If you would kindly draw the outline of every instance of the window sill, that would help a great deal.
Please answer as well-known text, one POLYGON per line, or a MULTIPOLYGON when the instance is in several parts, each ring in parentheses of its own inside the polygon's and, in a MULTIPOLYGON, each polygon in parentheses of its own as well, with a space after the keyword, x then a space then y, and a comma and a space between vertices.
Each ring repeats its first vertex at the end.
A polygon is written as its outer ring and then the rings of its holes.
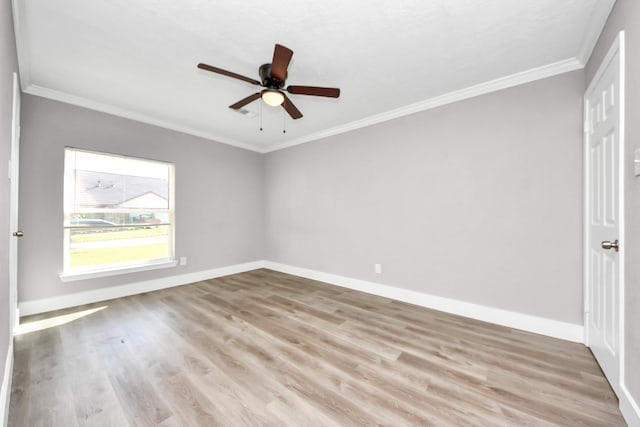
POLYGON ((67 282, 98 278, 124 274, 158 269, 169 268, 177 266, 178 262, 177 260, 161 260, 163 261, 153 262, 142 265, 117 267, 106 269, 97 270, 77 271, 65 273, 61 273, 59 276, 62 282, 67 282))

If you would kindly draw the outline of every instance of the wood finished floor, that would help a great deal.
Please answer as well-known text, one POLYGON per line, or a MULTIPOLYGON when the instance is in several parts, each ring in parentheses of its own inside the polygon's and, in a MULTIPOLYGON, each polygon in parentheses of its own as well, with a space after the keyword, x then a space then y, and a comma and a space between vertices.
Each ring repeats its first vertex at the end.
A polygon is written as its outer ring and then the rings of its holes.
POLYGON ((351 426, 385 425, 390 426, 625 426, 616 399, 588 349, 581 345, 480 322, 268 270, 255 271, 23 319, 23 328, 49 324, 48 328, 16 336, 13 382, 9 418, 9 426, 351 426))

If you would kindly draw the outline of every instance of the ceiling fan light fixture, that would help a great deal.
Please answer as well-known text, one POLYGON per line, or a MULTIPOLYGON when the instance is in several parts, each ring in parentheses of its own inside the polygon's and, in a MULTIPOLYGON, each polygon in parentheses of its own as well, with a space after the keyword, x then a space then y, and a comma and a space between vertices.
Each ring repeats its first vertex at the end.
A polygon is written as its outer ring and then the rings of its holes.
POLYGON ((267 105, 276 107, 282 105, 285 99, 284 95, 281 91, 277 90, 268 89, 262 91, 261 96, 262 99, 267 105))

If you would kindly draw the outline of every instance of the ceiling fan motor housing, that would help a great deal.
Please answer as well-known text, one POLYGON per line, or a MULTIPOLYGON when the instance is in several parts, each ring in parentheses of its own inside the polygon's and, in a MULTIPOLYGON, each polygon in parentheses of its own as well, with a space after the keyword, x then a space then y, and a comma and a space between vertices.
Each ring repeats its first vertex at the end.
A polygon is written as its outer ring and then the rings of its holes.
POLYGON ((271 63, 267 63, 259 66, 259 73, 263 86, 267 88, 274 89, 282 89, 286 81, 281 81, 277 79, 271 77, 271 63))

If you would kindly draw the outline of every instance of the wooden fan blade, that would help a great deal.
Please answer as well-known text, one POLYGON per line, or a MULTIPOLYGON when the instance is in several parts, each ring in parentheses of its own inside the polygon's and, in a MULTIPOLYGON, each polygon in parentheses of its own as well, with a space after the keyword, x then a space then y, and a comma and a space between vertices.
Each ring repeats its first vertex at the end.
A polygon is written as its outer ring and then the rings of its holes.
POLYGON ((340 97, 340 89, 338 88, 317 87, 311 86, 288 86, 286 90, 290 93, 294 94, 309 95, 336 98, 340 97))
POLYGON ((244 106, 254 101, 259 98, 260 98, 261 94, 259 93, 255 93, 229 106, 229 108, 234 109, 239 109, 244 106))
POLYGON ((298 109, 284 93, 283 94, 285 99, 282 105, 283 107, 287 112, 294 120, 303 117, 302 113, 301 113, 298 109))
POLYGON ((294 52, 282 45, 276 44, 275 46, 274 53, 271 66, 271 71, 270 73, 272 78, 281 81, 285 81, 287 74, 287 69, 291 60, 293 53, 294 52))
POLYGON ((262 85, 259 81, 229 71, 202 63, 198 63, 198 68, 223 75, 234 78, 256 85, 262 85))

